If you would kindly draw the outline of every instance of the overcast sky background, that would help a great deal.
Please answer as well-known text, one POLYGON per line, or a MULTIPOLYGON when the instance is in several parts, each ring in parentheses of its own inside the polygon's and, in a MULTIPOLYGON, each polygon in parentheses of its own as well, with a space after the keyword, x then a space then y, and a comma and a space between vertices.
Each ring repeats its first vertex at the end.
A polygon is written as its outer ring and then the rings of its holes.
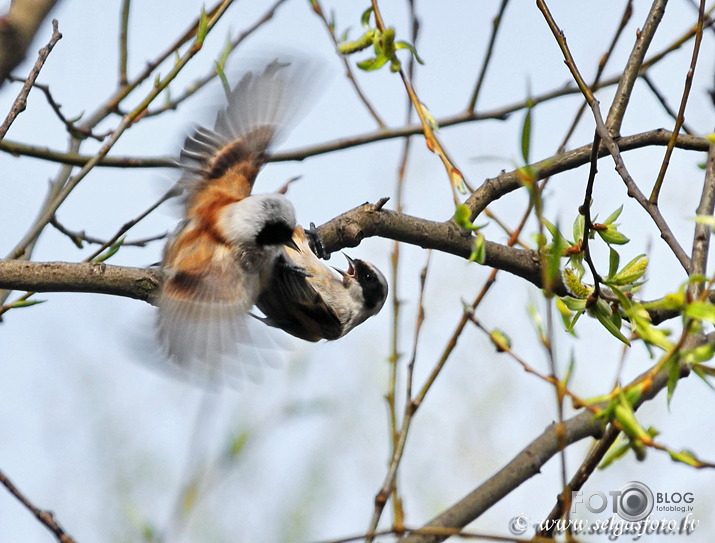
MULTIPOLYGON (((38 507, 50 509, 76 541, 137 541, 145 524, 164 531, 180 489, 197 458, 209 459, 211 489, 191 516, 188 529, 168 541, 317 541, 365 532, 385 473, 389 450, 385 401, 392 316, 389 301, 381 313, 338 342, 313 344, 292 342, 287 362, 264 371, 263 380, 213 394, 161 372, 142 349, 151 333, 152 308, 143 302, 99 295, 56 293, 37 295, 48 303, 7 313, 1 327, 0 468, 38 507), (231 437, 246 432, 247 446, 228 469, 217 469, 215 459, 231 437), (196 421, 207 393, 212 400, 196 432, 196 421)), ((457 349, 415 419, 399 478, 409 526, 421 525, 492 475, 557 417, 552 390, 497 353, 482 333, 472 327, 462 335, 457 349)), ((313 106, 280 147, 287 150, 361 134, 377 128, 345 79, 327 33, 305 1, 289 0, 231 61, 227 72, 235 83, 244 58, 269 58, 277 51, 296 50, 324 66, 326 85, 313 106)), ((390 140, 292 163, 268 164, 255 189, 267 193, 300 174, 288 193, 301 223, 322 223, 359 204, 393 194, 402 141, 390 140)), ((416 2, 422 26, 417 49, 425 61, 415 76, 416 91, 437 119, 462 111, 468 101, 499 2, 416 2)), ((69 118, 98 107, 116 87, 119 2, 61 1, 54 13, 63 35, 40 74, 69 118)), ((512 2, 508 8, 477 110, 488 111, 558 88, 570 78, 544 20, 533 3, 512 2)), ((175 171, 96 168, 58 211, 58 219, 70 228, 104 239, 153 203, 176 178, 175 171)), ((416 365, 416 383, 421 386, 458 322, 464 300, 471 301, 491 271, 447 255, 433 254, 426 287, 426 320, 416 365)), ((661 492, 693 492, 700 533, 712 534, 713 473, 692 470, 651 451, 645 464, 630 457, 591 478, 587 490, 608 492, 636 479, 661 492)), ((439 136, 473 186, 519 161, 521 112, 504 121, 489 121, 442 129, 439 136)), ((682 381, 668 410, 664 395, 639 410, 644 423, 661 429, 661 440, 675 449, 687 448, 712 461, 713 418, 702 414, 714 404, 713 392, 695 377, 682 381)), ((6 255, 31 224, 58 164, 1 154, 0 163, 0 254, 6 255)), ((548 369, 527 314, 528 301, 544 309, 539 290, 503 273, 478 313, 481 322, 510 334, 516 351, 542 372, 548 369)), ((624 2, 553 2, 551 8, 586 79, 590 80, 620 18, 624 2)), ((172 113, 138 123, 122 137, 111 155, 175 156, 192 122, 211 120, 221 91, 215 86, 172 113)), ((132 2, 129 71, 133 75, 177 38, 200 10, 199 1, 132 2)), ((559 332, 556 348, 562 372, 572 351, 578 363, 571 387, 583 396, 602 393, 614 382, 622 347, 601 328, 582 318, 577 342, 559 332)), ((451 192, 440 161, 415 137, 406 180, 405 212, 442 221, 454 213, 451 192)), ((645 251, 658 266, 650 271, 643 297, 656 298, 681 281, 682 272, 641 209, 626 201, 620 229, 634 241, 622 251, 622 263, 645 251)), ((693 214, 702 184, 701 155, 675 152, 661 199, 665 216, 686 249, 691 246, 693 214)), ((506 534, 509 519, 522 512, 537 520, 548 514, 559 487, 559 462, 555 461, 475 522, 474 531, 506 534)), ((172 85, 175 93, 208 71, 228 32, 249 27, 271 4, 243 0, 233 6, 207 41, 206 47, 172 85)), ((39 92, 34 92, 6 138, 51 149, 64 149, 66 135, 39 92)), ((534 109, 532 157, 537 160, 553 154, 581 101, 569 96, 534 109)), ((408 359, 417 308, 418 277, 427 255, 421 248, 402 246, 400 272, 402 368, 408 359)), ((706 32, 686 120, 700 136, 713 131, 713 107, 704 91, 713 85, 713 32, 706 32)), ((358 76, 367 94, 389 126, 401 126, 405 115, 405 95, 399 77, 385 70, 358 76)), ((571 225, 582 199, 586 168, 555 177, 545 197, 547 217, 571 225)), ((0 541, 47 542, 53 537, 5 491, 0 491, 0 541)), ((621 130, 625 134, 674 125, 640 81, 621 130)), ((673 107, 677 107, 692 49, 689 43, 651 73, 673 107)), ((693 24, 697 12, 687 0, 672 1, 650 50, 658 52, 693 24)), ((594 194, 594 209, 603 219, 621 204, 626 190, 609 161, 603 160, 594 194)), ((80 250, 49 226, 39 241, 33 260, 81 261, 97 247, 80 250)), ((626 161, 637 182, 649 188, 660 166, 663 148, 627 153, 626 161)), ((177 219, 174 207, 165 205, 129 233, 130 240, 174 229, 177 219)), ((374 262, 389 276, 392 241, 372 238, 346 253, 374 262)), ((355 38, 366 2, 326 2, 325 11, 334 10, 339 34, 349 26, 355 38)), ((638 1, 627 32, 605 74, 619 73, 649 6, 638 1)), ((161 242, 143 249, 123 248, 109 263, 145 267, 160 260, 161 242)), ((513 193, 490 209, 514 226, 528 201, 525 193, 513 193)), ((408 18, 404 2, 383 2, 383 18, 406 39, 408 18)), ((646 351, 638 344, 628 356, 624 376, 633 377, 650 365, 646 351)), ((48 19, 16 76, 25 76, 52 30, 48 19)), ((570 147, 591 141, 594 124, 586 114, 570 147)), ((20 87, 8 83, 0 91, 0 112, 8 110, 20 87)), ((578 466, 588 442, 568 449, 569 475, 578 466)), ((507 236, 490 225, 487 238, 504 243, 507 236)), ((597 94, 605 111, 613 89, 597 94)), ((111 129, 120 121, 115 116, 99 128, 111 129)), ((334 255, 330 264, 343 267, 342 256, 334 255)), ((129 102, 143 98, 146 85, 129 102)), ((88 141, 85 154, 99 147, 88 141)), ((389 506, 381 525, 389 526, 389 506)))

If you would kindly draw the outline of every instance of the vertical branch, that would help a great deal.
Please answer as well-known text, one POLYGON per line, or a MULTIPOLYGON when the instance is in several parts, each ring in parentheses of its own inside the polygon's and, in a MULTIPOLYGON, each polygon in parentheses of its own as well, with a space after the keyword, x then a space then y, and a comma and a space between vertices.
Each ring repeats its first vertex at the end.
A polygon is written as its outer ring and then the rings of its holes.
POLYGON ((123 0, 120 17, 119 48, 119 86, 124 88, 128 83, 127 71, 128 59, 128 25, 131 0, 123 0))
MULTIPOLYGON (((455 205, 459 205, 459 200, 457 192, 465 192, 465 187, 471 189, 467 184, 462 172, 456 167, 437 137, 432 126, 433 121, 429 116, 426 108, 417 95, 412 84, 404 69, 400 67, 399 72, 405 88, 419 118, 425 138, 428 149, 432 152, 438 155, 445 168, 450 184, 455 205)), ((377 28, 382 32, 386 30, 379 8, 377 0, 372 0, 372 6, 377 28)))
POLYGON ((621 126, 633 89, 636 80, 642 67, 645 55, 664 14, 667 0, 654 0, 644 25, 638 33, 634 46, 620 80, 610 109, 605 123, 609 130, 609 134, 613 137, 619 136, 621 126))
MULTIPOLYGON (((352 85, 359 98, 363 103, 370 114, 373 117, 380 128, 385 128, 386 125, 377 112, 377 111, 367 98, 358 83, 355 77, 349 62, 347 56, 343 55, 338 55, 343 63, 345 70, 345 75, 352 85)), ((333 25, 329 22, 318 0, 310 0, 311 6, 313 10, 319 17, 324 24, 337 50, 338 42, 333 25)))
POLYGON ((396 491, 396 484, 398 469, 403 456, 413 416, 416 410, 416 406, 412 400, 412 388, 413 374, 422 327, 424 320, 424 298, 427 274, 429 268, 431 251, 428 254, 427 261, 420 274, 420 289, 417 315, 411 355, 407 370, 405 405, 401 427, 394 430, 394 438, 392 456, 386 476, 380 489, 375 499, 375 506, 365 542, 372 543, 380 518, 389 495, 391 495, 395 516, 393 524, 393 530, 398 533, 404 531, 404 513, 401 501, 396 491))
POLYGON ((681 99, 680 105, 671 137, 665 152, 661 167, 652 190, 649 200, 652 204, 657 204, 659 195, 675 144, 676 140, 684 121, 685 115, 685 110, 692 85, 692 82, 702 40, 705 5, 705 0, 700 0, 700 5, 698 15, 698 19, 693 49, 690 66, 686 75, 683 93, 681 99))
POLYGON ((471 114, 474 112, 476 105, 486 73, 488 67, 492 56, 498 31, 500 28, 504 13, 509 0, 502 0, 501 4, 497 13, 492 22, 492 30, 489 41, 477 81, 468 106, 468 110, 471 114))
MULTIPOLYGON (((710 241, 712 233, 710 226, 706 224, 696 223, 695 225, 691 261, 691 266, 690 275, 697 274, 706 275, 707 271, 707 263, 710 241)), ((715 209, 715 144, 711 144, 708 154, 703 188, 700 202, 697 208, 696 214, 700 216, 712 216, 715 209)), ((700 296, 704 287, 700 282, 689 285, 688 290, 689 295, 694 299, 700 296)))
MULTIPOLYGON (((375 508, 367 534, 374 534, 389 496, 392 500, 394 519, 402 519, 404 514, 396 480, 399 463, 402 457, 411 413, 405 408, 401 429, 398 420, 396 397, 397 387, 398 363, 400 359, 399 344, 400 333, 399 322, 401 302, 399 288, 400 242, 394 241, 391 259, 391 292, 393 316, 393 326, 391 335, 389 363, 390 364, 388 390, 387 394, 389 437, 392 450, 392 457, 389 470, 384 483, 375 498, 375 508)), ((401 213, 404 208, 403 204, 407 166, 410 154, 412 138, 407 135, 403 141, 403 148, 398 170, 396 189, 396 211, 401 213)), ((410 0, 409 3, 412 20, 412 31, 411 40, 414 44, 417 40, 419 28, 414 8, 414 0, 410 0)), ((413 111, 412 101, 408 98, 406 104, 405 123, 410 124, 413 111)), ((411 401, 411 373, 408 373, 407 393, 405 400, 408 405, 411 401)), ((408 67, 411 77, 414 69, 414 61, 411 57, 408 67)), ((418 317, 417 337, 421 325, 422 309, 418 317)), ((420 297, 422 299, 424 288, 423 282, 420 297)))
POLYGON ((600 110, 599 103, 582 77, 569 50, 563 31, 559 28, 544 0, 537 0, 537 4, 554 36, 563 54, 566 64, 579 88, 592 110, 596 126, 596 132, 601 138, 613 159, 615 164, 615 168, 626 185, 628 196, 635 199, 651 217, 658 228, 662 239, 666 242, 681 265, 687 272, 690 268, 690 259, 681 246, 656 205, 648 201, 629 173, 619 149, 603 119, 600 110))

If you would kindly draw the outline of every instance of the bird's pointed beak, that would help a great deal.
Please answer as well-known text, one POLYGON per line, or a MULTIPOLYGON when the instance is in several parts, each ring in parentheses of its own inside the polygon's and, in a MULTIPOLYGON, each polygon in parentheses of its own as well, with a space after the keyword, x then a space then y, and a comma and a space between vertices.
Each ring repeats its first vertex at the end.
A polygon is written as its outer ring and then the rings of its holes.
POLYGON ((301 252, 299 247, 293 239, 292 237, 291 239, 290 239, 284 243, 284 245, 298 252, 301 252))
POLYGON ((349 280, 354 278, 355 274, 354 260, 344 253, 343 254, 348 262, 348 269, 344 271, 337 268, 333 267, 343 278, 343 283, 346 284, 349 280))

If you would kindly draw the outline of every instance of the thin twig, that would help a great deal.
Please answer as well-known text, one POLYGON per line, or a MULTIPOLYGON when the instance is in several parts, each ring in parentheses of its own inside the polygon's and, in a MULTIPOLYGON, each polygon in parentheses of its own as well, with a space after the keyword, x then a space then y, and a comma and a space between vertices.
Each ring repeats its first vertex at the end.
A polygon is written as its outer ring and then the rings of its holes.
POLYGON ((47 58, 58 41, 62 38, 62 34, 58 30, 58 21, 53 19, 52 24, 53 30, 52 35, 47 45, 39 51, 38 58, 15 101, 14 102, 8 115, 0 126, 0 140, 2 140, 17 116, 26 109, 27 97, 35 81, 47 58))
POLYGON ((413 416, 416 410, 416 406, 412 400, 413 378, 418 346, 425 315, 424 308, 424 301, 426 281, 432 251, 428 251, 427 260, 420 274, 419 299, 414 331, 411 357, 407 367, 405 402, 402 423, 399 428, 395 427, 395 439, 393 443, 392 457, 383 483, 374 500, 375 505, 373 515, 367 532, 366 543, 371 543, 379 522, 383 510, 389 496, 392 495, 393 507, 397 508, 393 526, 398 532, 403 528, 404 520, 404 515, 399 498, 396 492, 396 482, 398 470, 403 456, 413 416))
MULTIPOLYGON (((196 40, 194 44, 174 65, 164 78, 157 82, 142 101, 135 107, 133 111, 124 116, 106 143, 100 148, 99 152, 90 159, 77 174, 66 182, 46 204, 39 217, 12 251, 9 258, 18 258, 24 255, 29 244, 33 243, 55 214, 59 207, 79 183, 109 151, 127 129, 139 119, 146 109, 179 73, 192 57, 201 50, 203 43, 196 40)), ((211 30, 225 12, 233 0, 225 0, 214 16, 207 21, 207 32, 211 30)))
MULTIPOLYGON (((593 93, 597 89, 606 66, 633 13, 632 0, 629 0, 626 5, 619 24, 609 45, 606 51, 600 58, 596 74, 590 87, 593 93)), ((587 102, 583 102, 579 108, 557 152, 561 152, 565 149, 567 144, 574 132, 587 107, 587 102)), ((641 76, 646 77, 645 72, 641 76)))
MULTIPOLYGON (((351 84, 356 93, 365 106, 369 113, 375 120, 379 128, 384 129, 386 125, 377 112, 375 108, 368 99, 358 83, 347 56, 338 54, 345 68, 345 76, 351 84)), ((311 0, 310 3, 313 10, 322 21, 337 51, 339 41, 336 35, 334 26, 327 18, 318 0, 311 0)))
POLYGON ((123 87, 128 85, 127 66, 128 68, 128 26, 131 0, 123 0, 120 15, 119 48, 119 86, 123 87))
MULTIPOLYGON (((675 120, 677 117, 678 113, 668 104, 667 99, 659 90, 649 75, 646 73, 641 76, 644 82, 663 108, 666 113, 675 120)), ((691 135, 696 132, 692 129, 683 121, 681 128, 687 134, 691 135)))
POLYGON ((66 533, 55 519, 52 513, 48 511, 44 511, 33 505, 23 494, 7 477, 1 470, 0 472, 0 483, 26 508, 36 517, 38 521, 51 531, 60 543, 75 543, 74 539, 66 533))
MULTIPOLYGON (((83 249, 82 243, 105 245, 108 241, 88 235, 85 231, 72 231, 59 222, 55 216, 49 223, 60 232, 68 237, 78 248, 83 249)), ((167 233, 163 233, 154 236, 122 242, 122 246, 144 247, 154 241, 158 241, 166 238, 167 233)), ((113 245, 110 242, 109 246, 113 245)))
MULTIPOLYGON (((644 208, 660 231, 661 237, 668 245, 675 256, 685 270, 689 272, 690 264, 690 259, 678 242, 656 205, 650 202, 640 190, 631 176, 626 167, 617 145, 602 118, 598 102, 580 74, 568 47, 563 31, 557 25, 544 0, 537 0, 537 4, 554 36, 563 54, 566 64, 571 72, 573 77, 592 110, 598 135, 602 138, 605 145, 614 160, 617 171, 626 185, 629 197, 633 198, 644 208)), ((624 112, 627 99, 625 94, 621 94, 622 106, 624 112)))
POLYGON ((698 15, 698 19, 690 66, 686 74, 683 92, 671 139, 665 151, 660 170, 657 177, 649 199, 650 203, 657 205, 658 199, 674 147, 674 139, 680 131, 682 125, 685 117, 685 110, 692 85, 693 78, 702 40, 705 5, 705 0, 701 0, 698 15))
POLYGON ((622 122, 637 78, 645 65, 644 60, 647 50, 663 17, 667 0, 654 0, 645 23, 638 32, 634 46, 620 80, 605 123, 609 130, 609 134, 613 137, 619 136, 622 122))
MULTIPOLYGON (((75 137, 82 138, 89 137, 101 142, 112 132, 108 132, 103 134, 95 134, 90 130, 86 128, 80 128, 74 122, 67 119, 61 110, 61 105, 54 98, 48 86, 50 85, 35 83, 31 86, 41 91, 45 97, 48 103, 58 118, 64 125, 70 135, 75 137)), ((24 82, 25 80, 10 76, 7 80, 18 82, 24 82)))
MULTIPOLYGON (((708 224, 695 223, 691 258, 691 275, 706 275, 709 249, 712 231, 708 224)), ((712 145, 708 154, 703 188, 701 194, 701 199, 696 211, 697 216, 712 216, 715 209, 715 145, 712 145)), ((704 287, 702 282, 693 282, 687 287, 691 299, 697 299, 702 295, 704 287)))
MULTIPOLYGON (((436 135, 433 126, 433 121, 429 118, 427 110, 425 106, 419 98, 405 70, 400 66, 399 73, 406 91, 413 104, 420 121, 427 148, 432 152, 438 155, 446 171, 455 205, 460 203, 457 193, 463 192, 467 189, 472 190, 461 171, 456 167, 436 135)), ((371 2, 377 28, 382 32, 386 30, 378 4, 378 0, 371 0, 371 2)))
POLYGON ((500 28, 504 13, 509 0, 502 0, 496 16, 492 19, 492 29, 487 47, 478 78, 467 108, 468 112, 474 112, 476 105, 486 74, 493 53, 497 35, 500 28))
MULTIPOLYGON (((102 243, 100 247, 95 252, 85 259, 86 262, 90 262, 96 258, 106 249, 113 245, 129 230, 145 218, 167 200, 175 196, 173 189, 170 189, 169 191, 143 212, 138 216, 122 225, 116 233, 108 240, 102 243)), ((165 234, 158 238, 151 238, 149 239, 161 239, 167 235, 165 234)), ((128 243, 123 243, 123 245, 128 245, 128 243)))
MULTIPOLYGON (((176 110, 182 103, 195 94, 218 76, 218 73, 214 66, 207 74, 191 83, 184 91, 162 105, 153 109, 148 110, 145 117, 151 117, 159 115, 170 110, 176 110)), ((225 59, 228 59, 238 46, 247 38, 273 18, 277 9, 287 0, 277 0, 262 16, 228 43, 224 51, 225 59)))

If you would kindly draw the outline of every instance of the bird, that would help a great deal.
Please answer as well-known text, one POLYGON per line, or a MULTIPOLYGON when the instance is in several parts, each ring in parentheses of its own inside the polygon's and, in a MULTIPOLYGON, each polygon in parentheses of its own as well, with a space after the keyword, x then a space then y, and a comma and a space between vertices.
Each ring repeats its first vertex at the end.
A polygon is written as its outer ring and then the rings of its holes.
MULTIPOLYGON (((226 361, 240 358, 243 348, 256 342, 249 311, 268 284, 275 270, 291 264, 284 259, 283 247, 297 248, 293 236, 296 225, 295 209, 282 193, 252 194, 253 185, 260 170, 267 160, 271 146, 287 128, 289 117, 294 114, 303 75, 296 64, 273 60, 261 72, 247 72, 228 95, 226 106, 218 112, 213 129, 197 126, 185 140, 179 160, 183 172, 176 186, 183 196, 183 218, 164 248, 161 265, 163 283, 157 298, 156 336, 166 356, 180 366, 199 370, 211 378, 220 374, 226 361)), ((296 267, 290 272, 300 276, 303 271, 296 267)))
POLYGON ((301 226, 295 226, 292 237, 293 244, 281 247, 282 255, 276 263, 269 285, 259 296, 256 305, 265 316, 254 316, 265 323, 306 341, 315 342, 322 339, 335 340, 342 337, 370 317, 377 314, 383 306, 388 293, 388 284, 383 274, 373 264, 344 255, 349 265, 345 271, 327 266, 317 255, 323 253, 322 246, 312 223, 308 234, 301 226), (296 269, 305 271, 307 273, 296 273, 296 269))

